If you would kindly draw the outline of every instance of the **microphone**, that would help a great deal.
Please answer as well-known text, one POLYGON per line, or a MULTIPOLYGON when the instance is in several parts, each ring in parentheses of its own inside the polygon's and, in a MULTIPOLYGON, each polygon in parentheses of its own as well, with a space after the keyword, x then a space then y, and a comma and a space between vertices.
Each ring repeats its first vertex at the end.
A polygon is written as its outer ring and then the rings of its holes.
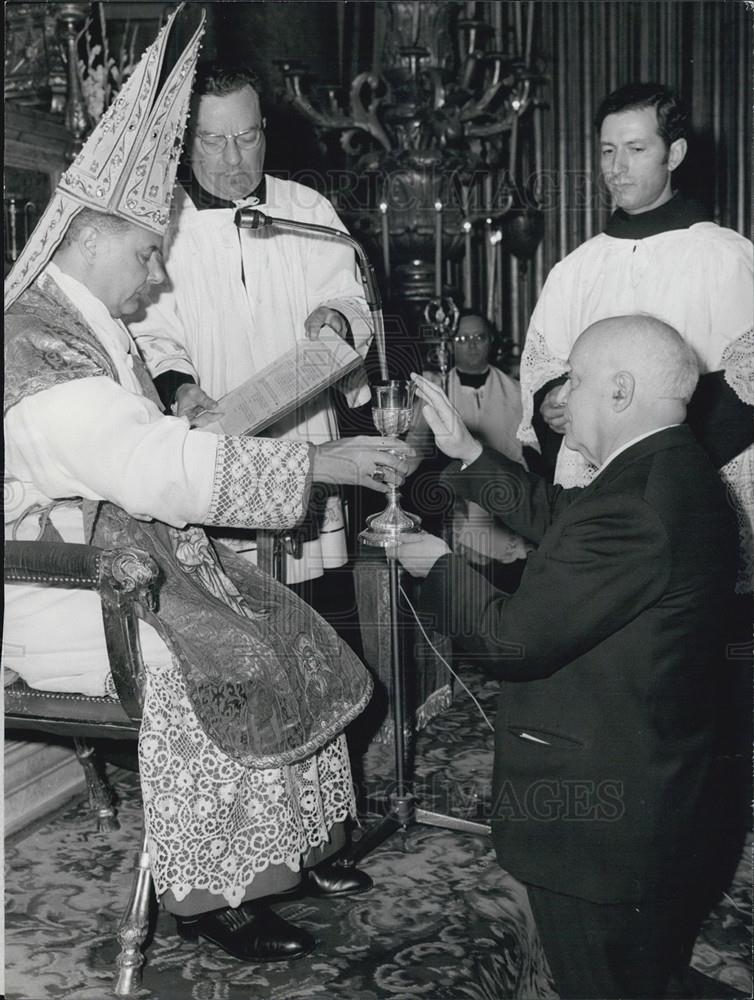
POLYGON ((295 220, 272 217, 250 207, 244 207, 236 210, 234 217, 235 225, 240 229, 257 230, 268 227, 281 228, 327 236, 347 243, 354 249, 365 288, 365 295, 374 323, 375 338, 380 369, 381 379, 387 381, 388 377, 381 298, 373 269, 361 244, 348 233, 334 228, 295 220))

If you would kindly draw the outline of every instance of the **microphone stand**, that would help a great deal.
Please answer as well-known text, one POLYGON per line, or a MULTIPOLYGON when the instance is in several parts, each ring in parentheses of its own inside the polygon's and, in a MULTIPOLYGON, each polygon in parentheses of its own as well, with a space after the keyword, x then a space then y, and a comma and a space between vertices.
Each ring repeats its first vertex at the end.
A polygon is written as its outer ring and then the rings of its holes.
POLYGON ((369 307, 372 319, 381 377, 382 381, 388 381, 384 326, 381 298, 374 271, 361 244, 348 233, 331 227, 268 216, 254 208, 238 208, 235 214, 234 221, 237 227, 255 230, 265 227, 284 228, 294 231, 314 233, 346 242, 354 249, 365 289, 365 298, 369 307))
MULTIPOLYGON (((400 571, 397 559, 388 557, 389 591, 389 604, 391 624, 391 675, 393 688, 392 711, 393 715, 396 791, 386 799, 370 800, 384 815, 356 841, 342 860, 345 865, 354 866, 394 833, 419 823, 451 830, 490 836, 490 825, 434 812, 419 807, 413 791, 413 782, 408 776, 405 733, 404 679, 397 619, 399 604, 400 571)), ((367 300, 374 323, 375 337, 382 381, 388 381, 381 299, 373 269, 362 247, 349 233, 329 227, 268 216, 254 208, 238 208, 233 219, 237 227, 255 230, 269 226, 317 234, 347 242, 355 251, 365 287, 367 300)))

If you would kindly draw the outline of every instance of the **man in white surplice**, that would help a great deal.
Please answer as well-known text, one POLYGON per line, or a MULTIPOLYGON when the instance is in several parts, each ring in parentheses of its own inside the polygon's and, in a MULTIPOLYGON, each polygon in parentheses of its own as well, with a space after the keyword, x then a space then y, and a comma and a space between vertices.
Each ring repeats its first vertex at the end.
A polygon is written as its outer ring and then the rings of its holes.
MULTIPOLYGON (((629 83, 605 97, 594 121, 599 135, 602 176, 616 207, 604 231, 581 245, 556 265, 549 274, 531 318, 520 367, 523 417, 517 437, 526 445, 539 449, 538 436, 548 438, 544 425, 561 435, 564 431, 563 407, 558 403, 559 386, 549 387, 566 369, 566 358, 578 335, 593 322, 616 315, 639 313, 654 315, 675 328, 694 349, 702 374, 686 419, 727 482, 739 517, 742 559, 737 590, 751 594, 754 578, 754 505, 751 500, 754 477, 754 391, 751 373, 754 369, 754 255, 751 242, 730 229, 714 224, 702 205, 673 189, 672 178, 687 154, 688 111, 669 88, 656 83, 629 83)), ((585 485, 596 472, 582 456, 560 443, 554 481, 564 487, 585 485)))
MULTIPOLYGON (((260 207, 266 214, 345 230, 331 204, 311 188, 264 174, 265 126, 256 79, 245 70, 199 69, 195 85, 188 145, 190 165, 182 184, 177 185, 165 253, 170 288, 156 295, 144 318, 129 325, 166 405, 189 416, 198 409, 212 408, 214 402, 306 337, 316 338, 324 325, 349 340, 363 358, 373 335, 352 249, 336 240, 265 228, 257 231, 237 229, 233 222, 236 206, 260 207)), ((323 571, 343 566, 348 558, 341 500, 332 495, 311 519, 310 535, 298 557, 287 555, 284 582, 296 585, 322 576, 323 571)), ((337 439, 339 426, 327 392, 267 430, 269 436, 321 442, 337 439)), ((364 371, 359 370, 338 385, 352 407, 369 401, 364 371)), ((255 542, 247 536, 232 546, 255 560, 255 542)), ((319 586, 298 591, 318 607, 319 586)), ((349 580, 337 573, 338 591, 352 591, 349 580)))

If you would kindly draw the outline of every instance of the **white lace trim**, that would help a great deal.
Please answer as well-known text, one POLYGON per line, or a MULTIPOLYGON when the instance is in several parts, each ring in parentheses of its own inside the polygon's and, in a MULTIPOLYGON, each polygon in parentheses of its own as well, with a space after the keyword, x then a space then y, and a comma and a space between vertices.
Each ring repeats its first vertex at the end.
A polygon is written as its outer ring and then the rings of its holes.
POLYGON ((305 512, 304 495, 309 465, 309 444, 300 442, 225 436, 218 439, 213 492, 205 524, 232 527, 277 528, 294 526, 305 512))
POLYGON ((750 329, 726 347, 721 358, 721 364, 724 374, 725 380, 743 402, 754 405, 754 329, 750 329))
POLYGON ((206 737, 191 707, 180 670, 173 664, 147 668, 149 678, 139 739, 139 764, 152 874, 159 896, 171 889, 179 901, 196 888, 210 891, 237 907, 256 876, 271 865, 285 865, 292 871, 300 871, 302 855, 327 841, 330 828, 356 812, 346 740, 342 735, 306 761, 287 767, 259 770, 242 767, 220 752, 206 737))
POLYGON ((586 486, 592 481, 599 471, 597 467, 587 461, 581 453, 567 447, 563 441, 557 457, 554 479, 555 484, 560 485, 566 488, 586 486))
POLYGON ((726 464, 720 471, 720 475, 727 486, 729 495, 737 516, 739 532, 739 562, 736 586, 736 592, 742 594, 754 592, 754 444, 726 464))
POLYGON ((533 413, 533 398, 535 393, 551 380, 564 374, 567 369, 565 359, 554 357, 547 344, 544 333, 532 325, 528 330, 520 365, 520 379, 523 413, 517 436, 522 443, 539 451, 540 447, 532 425, 533 413))

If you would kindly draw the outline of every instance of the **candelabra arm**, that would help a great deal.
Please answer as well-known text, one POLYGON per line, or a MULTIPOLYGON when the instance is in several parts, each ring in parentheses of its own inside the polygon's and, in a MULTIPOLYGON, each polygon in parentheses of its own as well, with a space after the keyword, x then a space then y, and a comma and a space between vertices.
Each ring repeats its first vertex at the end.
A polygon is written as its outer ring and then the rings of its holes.
POLYGON ((516 110, 519 116, 525 112, 530 104, 531 96, 531 81, 528 79, 524 80, 523 92, 519 100, 519 108, 516 110))
POLYGON ((86 20, 87 4, 71 2, 57 4, 56 15, 65 54, 68 86, 66 98, 64 122, 73 137, 75 153, 81 148, 84 138, 91 127, 91 123, 83 96, 77 46, 80 32, 86 20))
POLYGON ((422 72, 429 77, 432 85, 433 97, 432 105, 434 110, 438 110, 444 106, 446 102, 446 89, 443 83, 442 74, 438 68, 434 67, 430 67, 422 72))
POLYGON ((319 127, 336 130, 344 130, 353 127, 355 123, 351 118, 345 115, 338 115, 326 114, 317 110, 303 94, 294 90, 289 93, 289 99, 298 111, 319 127))
POLYGON ((392 148, 392 143, 379 121, 376 112, 382 99, 375 94, 380 82, 380 78, 369 72, 365 72, 358 75, 352 82, 350 93, 350 99, 353 124, 371 134, 375 140, 379 142, 386 151, 390 152, 392 148), (367 108, 362 99, 362 92, 365 86, 369 88, 371 97, 367 108))
POLYGON ((297 79, 287 79, 288 101, 315 126, 326 130, 343 131, 357 129, 367 132, 389 152, 392 148, 391 141, 377 119, 375 111, 380 102, 379 97, 371 102, 368 109, 364 107, 359 92, 365 82, 373 83, 375 79, 372 74, 364 73, 354 80, 351 91, 352 115, 328 113, 318 110, 304 94, 297 79))
POLYGON ((515 115, 510 118, 500 122, 492 124, 478 125, 470 125, 465 128, 465 136, 472 138, 482 138, 500 134, 510 130, 513 126, 515 115))
POLYGON ((491 103, 503 87, 503 82, 499 82, 490 86, 481 97, 479 100, 469 102, 462 108, 460 117, 462 121, 469 121, 486 112, 487 108, 491 103))

